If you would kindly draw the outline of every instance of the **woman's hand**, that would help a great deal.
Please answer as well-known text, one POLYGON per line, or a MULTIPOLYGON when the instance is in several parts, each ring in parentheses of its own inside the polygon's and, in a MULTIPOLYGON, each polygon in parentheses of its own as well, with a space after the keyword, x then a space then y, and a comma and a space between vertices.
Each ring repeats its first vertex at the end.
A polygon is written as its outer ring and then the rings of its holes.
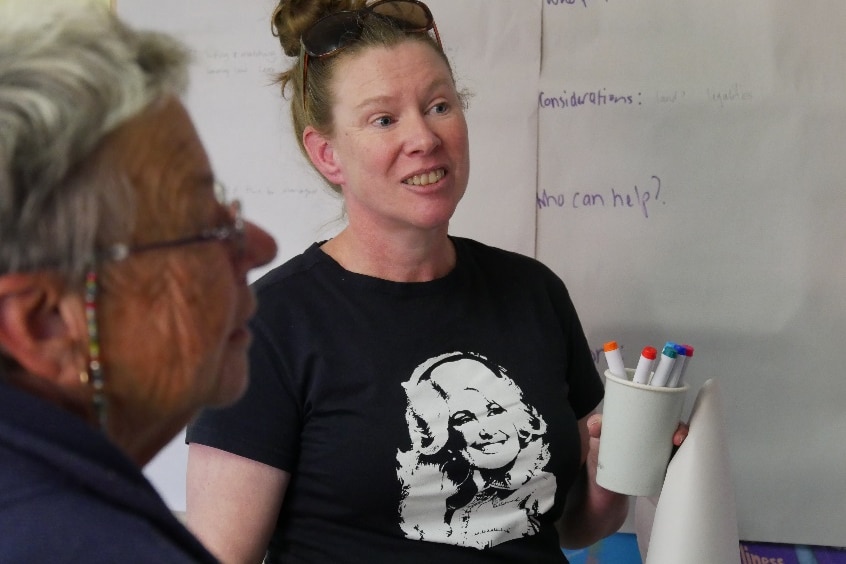
MULTIPOLYGON (((594 414, 588 418, 587 424, 588 430, 591 440, 596 439, 596 452, 598 455, 598 441, 601 434, 602 418, 602 414, 594 414)), ((672 440, 674 446, 679 447, 685 440, 689 432, 689 427, 685 422, 680 422, 673 436, 672 440)), ((593 450, 593 440, 590 448, 593 450)))

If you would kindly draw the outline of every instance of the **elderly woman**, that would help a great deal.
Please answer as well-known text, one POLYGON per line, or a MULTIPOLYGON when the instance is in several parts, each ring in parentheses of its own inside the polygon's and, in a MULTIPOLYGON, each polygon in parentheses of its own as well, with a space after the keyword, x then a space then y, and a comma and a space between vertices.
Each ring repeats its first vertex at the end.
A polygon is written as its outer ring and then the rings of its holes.
POLYGON ((4 562, 214 562, 202 545, 175 519, 139 470, 205 406, 231 403, 246 387, 246 353, 251 337, 246 325, 256 306, 246 280, 248 271, 271 260, 276 251, 272 237, 241 218, 238 202, 225 203, 200 140, 179 97, 186 80, 186 50, 169 37, 130 30, 104 9, 29 1, 0 3, 0 532, 0 559, 4 562))

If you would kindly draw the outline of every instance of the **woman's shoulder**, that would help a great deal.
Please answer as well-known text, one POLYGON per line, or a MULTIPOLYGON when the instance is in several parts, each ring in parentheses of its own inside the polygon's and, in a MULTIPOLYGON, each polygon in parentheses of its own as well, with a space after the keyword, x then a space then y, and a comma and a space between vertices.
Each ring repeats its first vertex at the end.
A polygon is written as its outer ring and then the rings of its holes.
POLYGON ((487 270, 509 272, 514 274, 555 276, 549 268, 537 259, 519 252, 492 246, 473 239, 461 237, 451 237, 455 245, 459 260, 479 266, 487 270))
POLYGON ((276 289, 281 286, 294 286, 301 283, 308 284, 307 278, 317 265, 325 262, 326 256, 320 248, 323 242, 314 242, 305 251, 272 268, 252 283, 253 290, 258 294, 276 289))

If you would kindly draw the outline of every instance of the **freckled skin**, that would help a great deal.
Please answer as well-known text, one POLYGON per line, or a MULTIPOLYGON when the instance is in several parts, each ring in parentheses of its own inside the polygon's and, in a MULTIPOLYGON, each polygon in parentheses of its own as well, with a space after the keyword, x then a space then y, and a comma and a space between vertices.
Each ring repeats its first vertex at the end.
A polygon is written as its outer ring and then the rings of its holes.
POLYGON ((346 62, 345 72, 340 74, 333 86, 336 97, 333 148, 342 169, 342 185, 350 219, 392 225, 407 225, 422 229, 439 226, 448 222, 466 189, 469 173, 469 145, 466 121, 448 68, 431 46, 417 42, 406 42, 390 49, 373 47, 346 62), (443 166, 449 172, 437 191, 424 191, 401 183, 413 173, 443 166))

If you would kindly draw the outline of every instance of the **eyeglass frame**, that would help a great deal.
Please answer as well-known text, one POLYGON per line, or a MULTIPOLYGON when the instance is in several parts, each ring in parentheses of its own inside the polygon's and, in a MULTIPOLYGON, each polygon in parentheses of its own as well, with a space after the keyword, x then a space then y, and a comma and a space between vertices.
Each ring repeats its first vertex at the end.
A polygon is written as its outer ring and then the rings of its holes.
MULTIPOLYGON (((324 53, 318 54, 312 52, 305 44, 301 35, 300 43, 303 54, 302 67, 302 101, 303 111, 306 111, 308 66, 311 59, 319 60, 338 53, 360 38, 365 17, 373 13, 375 8, 381 5, 396 2, 418 5, 427 17, 427 23, 425 28, 402 30, 408 33, 425 33, 432 30, 439 49, 443 52, 443 47, 433 14, 426 4, 419 0, 379 0, 358 10, 345 10, 336 12, 323 17, 313 24, 306 33, 322 22, 331 18, 335 18, 342 14, 357 14, 358 30, 356 37, 344 44, 324 53)), ((403 21, 398 18, 391 18, 396 20, 403 21)))
MULTIPOLYGON (((171 248, 212 241, 234 242, 239 257, 244 254, 246 225, 242 213, 242 206, 239 198, 225 202, 225 188, 218 181, 214 185, 216 199, 230 211, 232 218, 232 225, 206 229, 195 235, 133 246, 124 243, 114 244, 97 254, 98 261, 110 261, 119 262, 127 259, 130 255, 155 250, 171 248)), ((105 376, 100 354, 100 343, 98 319, 98 297, 99 289, 97 268, 93 265, 86 274, 84 298, 86 322, 88 337, 88 367, 80 376, 82 383, 91 385, 92 391, 92 403, 97 424, 101 430, 106 430, 107 420, 108 402, 105 395, 105 376)))
MULTIPOLYGON (((239 256, 244 252, 246 224, 242 212, 243 207, 239 198, 224 203, 232 217, 232 224, 228 225, 205 229, 194 235, 133 246, 125 243, 113 244, 97 254, 98 261, 106 261, 119 262, 125 260, 131 255, 150 251, 217 241, 234 243, 239 256)), ((215 182, 215 193, 222 195, 226 191, 221 184, 215 182)))

